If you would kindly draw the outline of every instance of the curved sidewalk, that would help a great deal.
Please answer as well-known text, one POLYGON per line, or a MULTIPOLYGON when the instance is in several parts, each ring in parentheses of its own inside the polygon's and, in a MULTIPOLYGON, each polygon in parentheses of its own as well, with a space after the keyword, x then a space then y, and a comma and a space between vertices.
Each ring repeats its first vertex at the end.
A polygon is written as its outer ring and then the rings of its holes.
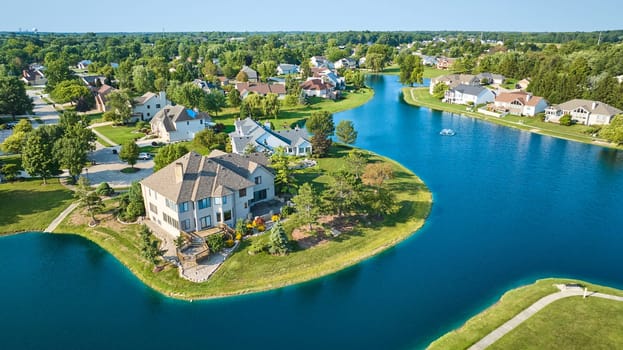
MULTIPOLYGON (((471 350, 481 350, 486 348, 494 343, 530 317, 548 305, 557 300, 574 296, 581 296, 585 293, 584 289, 578 286, 556 285, 561 290, 559 292, 548 295, 542 298, 490 333, 468 349, 471 350)), ((617 301, 623 301, 623 297, 594 292, 587 292, 586 296, 602 298, 617 301)))

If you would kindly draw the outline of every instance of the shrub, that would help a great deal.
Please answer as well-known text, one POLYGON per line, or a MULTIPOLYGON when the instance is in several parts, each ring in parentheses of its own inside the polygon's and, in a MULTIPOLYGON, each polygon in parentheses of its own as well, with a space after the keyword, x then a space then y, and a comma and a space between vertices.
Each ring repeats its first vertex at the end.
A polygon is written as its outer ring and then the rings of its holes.
POLYGON ((559 123, 562 125, 568 126, 572 125, 572 120, 570 115, 566 114, 559 119, 559 123))
POLYGON ((284 217, 285 217, 289 216, 295 212, 294 207, 287 205, 281 208, 281 216, 284 217))
POLYGON ((234 244, 234 240, 232 239, 230 239, 225 242, 227 247, 232 247, 234 244))
POLYGON ((212 252, 217 252, 221 250, 225 247, 225 242, 224 237, 220 234, 213 234, 206 237, 206 242, 212 252))
POLYGON ((114 192, 114 191, 107 182, 102 182, 96 189, 96 193, 101 196, 111 196, 114 192))
POLYGON ((235 237, 236 240, 240 241, 242 239, 242 235, 241 233, 237 233, 235 237))
POLYGON ((281 219, 280 218, 279 214, 273 214, 271 217, 271 221, 273 222, 277 222, 281 219))

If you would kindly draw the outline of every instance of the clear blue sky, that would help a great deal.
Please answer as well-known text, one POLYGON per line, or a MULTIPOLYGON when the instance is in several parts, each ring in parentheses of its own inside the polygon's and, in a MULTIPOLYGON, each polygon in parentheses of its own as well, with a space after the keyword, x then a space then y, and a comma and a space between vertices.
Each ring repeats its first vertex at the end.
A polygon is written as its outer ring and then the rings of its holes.
POLYGON ((354 30, 460 30, 491 31, 589 31, 615 29, 623 29, 620 0, 581 1, 577 0, 524 0, 514 1, 470 0, 390 0, 339 0, 324 2, 316 2, 305 0, 194 0, 181 1, 161 0, 116 0, 94 1, 64 0, 33 0, 29 1, 7 1, 2 4, 0 26, 0 31, 14 31, 35 28, 43 32, 149 32, 172 31, 331 31, 354 30))

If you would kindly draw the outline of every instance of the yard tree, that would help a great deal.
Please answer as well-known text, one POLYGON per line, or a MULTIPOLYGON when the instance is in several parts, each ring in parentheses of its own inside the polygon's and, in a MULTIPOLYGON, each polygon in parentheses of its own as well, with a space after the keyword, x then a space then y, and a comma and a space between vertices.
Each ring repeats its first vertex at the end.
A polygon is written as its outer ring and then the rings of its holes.
POLYGON ((217 149, 224 151, 226 151, 227 147, 229 143, 229 136, 225 133, 218 133, 211 129, 205 129, 196 133, 194 138, 192 142, 193 145, 200 148, 204 148, 210 151, 217 149))
POLYGON ((325 206, 331 212, 340 216, 351 212, 360 205, 360 189, 353 176, 343 169, 342 169, 330 174, 328 186, 324 193, 324 198, 325 206))
POLYGON ((191 82, 187 82, 178 86, 172 91, 171 100, 176 103, 184 106, 188 108, 201 108, 203 101, 206 97, 206 92, 198 86, 191 82))
POLYGON ((240 106, 242 101, 241 100, 239 91, 235 89, 232 89, 227 95, 227 99, 228 105, 232 107, 236 107, 240 106))
POLYGON ((18 177, 19 171, 20 170, 18 165, 16 164, 9 163, 7 164, 0 164, 0 174, 2 174, 7 181, 12 181, 18 177))
POLYGON ((412 73, 416 65, 416 61, 422 61, 419 57, 410 53, 400 55, 401 59, 400 60, 400 72, 399 79, 402 84, 412 86, 414 82, 412 78, 412 73))
POLYGON ((367 160, 363 152, 357 149, 352 149, 344 159, 346 168, 349 173, 353 175, 356 180, 359 181, 364 171, 365 167, 367 163, 367 160))
POLYGON ((153 71, 142 65, 137 65, 132 68, 132 72, 133 80, 134 90, 140 94, 142 94, 149 91, 153 91, 155 87, 154 85, 156 77, 153 71))
POLYGON ((218 67, 213 63, 211 59, 206 59, 206 60, 202 68, 202 73, 203 73, 205 77, 212 77, 217 75, 218 71, 218 67))
POLYGON ((572 125, 573 121, 570 114, 565 114, 559 119, 559 123, 562 125, 568 126, 572 125))
POLYGON ((20 115, 32 112, 33 106, 31 98, 27 95, 25 87, 23 83, 15 77, 11 76, 0 76, 0 114, 8 114, 12 116, 14 121, 16 115, 20 115))
POLYGON ((335 133, 341 143, 351 144, 355 143, 358 134, 354 127, 353 121, 348 120, 342 120, 337 125, 335 133))
POLYGON ((308 225, 308 230, 312 231, 312 225, 316 223, 320 213, 320 201, 317 193, 315 192, 310 184, 306 182, 300 187, 297 195, 291 199, 297 211, 295 215, 295 221, 303 225, 308 225))
POLYGON ((260 75, 263 81, 267 81, 269 77, 273 76, 276 72, 277 64, 275 61, 269 60, 268 61, 264 61, 258 64, 258 72, 260 75))
POLYGON ((321 157, 323 157, 327 155, 332 143, 330 136, 332 136, 335 130, 335 128, 332 115, 325 111, 318 111, 316 112, 312 112, 306 123, 306 127, 313 135, 311 139, 313 153, 321 157))
POLYGON ((159 249, 159 245, 157 240, 153 239, 153 235, 150 229, 144 224, 140 228, 141 245, 140 243, 141 254, 146 260, 155 265, 159 262, 158 258, 162 255, 159 249))
POLYGON ((383 162, 381 163, 371 163, 366 165, 364 172, 361 179, 362 179, 363 184, 377 188, 381 187, 385 181, 393 177, 393 170, 391 164, 383 162))
POLYGON ((293 195, 296 191, 296 181, 294 177, 294 170, 290 166, 291 156, 287 155, 283 147, 277 147, 270 159, 271 168, 273 168, 275 172, 275 185, 277 193, 288 195, 293 195))
POLYGON ((357 90, 362 88, 365 87, 365 77, 363 73, 360 71, 356 70, 354 71, 348 71, 345 75, 347 82, 351 84, 357 90))
POLYGON ((120 159, 126 162, 133 168, 137 161, 140 150, 137 144, 132 140, 130 140, 123 144, 119 153, 120 159))
POLYGON ((102 200, 95 190, 91 188, 88 178, 81 177, 78 182, 74 195, 78 202, 78 206, 85 209, 91 218, 92 222, 96 222, 95 214, 99 213, 104 207, 102 200))
POLYGON ((438 99, 443 99, 447 90, 449 89, 449 86, 442 82, 438 83, 433 87, 433 97, 434 97, 438 99))
POLYGON ((310 62, 306 60, 305 59, 302 63, 301 61, 300 69, 300 73, 303 80, 305 80, 309 77, 311 76, 311 69, 310 62))
POLYGON ((46 68, 45 73, 47 80, 45 91, 50 92, 54 90, 57 84, 61 83, 60 82, 73 79, 73 74, 69 67, 69 63, 64 59, 60 58, 56 59, 48 60, 46 55, 46 60, 45 64, 46 68))
POLYGON ((17 154, 21 153, 26 140, 27 135, 33 129, 31 123, 26 119, 21 119, 13 129, 13 134, 7 137, 4 141, 0 146, 0 148, 3 152, 17 154))
POLYGON ((264 98, 260 95, 256 93, 250 93, 242 102, 240 108, 240 117, 245 118, 249 117, 253 119, 256 119, 263 114, 263 102, 264 98))
POLYGON ((212 112, 216 117, 221 110, 227 105, 227 100, 225 96, 222 92, 218 91, 214 91, 204 95, 200 104, 200 109, 205 111, 212 112))
POLYGON ((248 82, 248 76, 244 71, 240 71, 235 77, 236 81, 241 82, 248 82))
POLYGON ((129 221, 133 221, 140 216, 145 214, 145 210, 141 188, 140 184, 137 182, 133 182, 128 191, 124 193, 121 197, 119 201, 119 209, 120 217, 125 220, 129 221))
POLYGON ((132 80, 133 66, 132 62, 129 58, 119 63, 119 66, 116 70, 115 76, 118 81, 120 89, 131 89, 133 86, 132 80))
POLYGON ((67 169, 72 179, 73 183, 75 183, 83 168, 85 163, 88 161, 87 154, 95 149, 95 145, 96 137, 92 130, 88 128, 89 120, 86 115, 79 115, 75 112, 67 111, 61 115, 60 124, 63 131, 62 137, 56 141, 55 148, 55 152, 58 158, 61 167, 67 169))
POLYGON ((415 63, 415 65, 412 70, 410 76, 411 84, 415 83, 420 84, 424 83, 423 82, 424 66, 421 60, 418 58, 415 63))
POLYGON ((619 144, 623 144, 623 115, 616 115, 612 120, 610 124, 603 126, 599 134, 602 137, 606 139, 611 142, 619 144))
POLYGON ((269 238, 270 245, 269 248, 269 253, 273 255, 286 255, 290 251, 288 239, 285 233, 285 230, 280 222, 276 222, 273 226, 270 233, 269 238))
POLYGON ((375 72, 379 72, 382 71, 385 66, 384 56, 378 53, 368 53, 366 56, 366 66, 370 69, 375 72))
POLYGON ((174 144, 168 144, 159 149, 158 152, 154 158, 154 171, 157 171, 172 163, 174 161, 180 158, 188 152, 188 150, 184 144, 180 143, 174 144))
POLYGON ((83 111, 87 110, 94 105, 94 98, 90 89, 77 80, 66 80, 58 83, 54 89, 50 94, 51 96, 56 102, 61 103, 71 102, 72 104, 76 104, 80 101, 83 101, 82 106, 83 111))
POLYGON ((400 208, 397 201, 395 193, 387 189, 383 188, 379 188, 373 191, 368 191, 364 197, 366 210, 369 214, 374 216, 381 217, 397 213, 400 208))
POLYGON ((34 130, 28 134, 22 153, 22 166, 28 173, 34 176, 40 176, 43 180, 46 185, 46 180, 58 172, 60 167, 59 166, 58 158, 54 151, 54 146, 56 139, 60 137, 59 127, 53 125, 48 126, 42 126, 34 130))
POLYGON ((273 93, 268 93, 263 99, 262 104, 263 102, 263 107, 264 115, 277 119, 280 111, 280 102, 278 99, 278 95, 273 93))
POLYGON ((130 118, 132 113, 131 100, 127 92, 123 90, 119 90, 111 92, 107 95, 109 110, 104 113, 104 119, 107 120, 112 121, 116 124, 124 124, 130 118))

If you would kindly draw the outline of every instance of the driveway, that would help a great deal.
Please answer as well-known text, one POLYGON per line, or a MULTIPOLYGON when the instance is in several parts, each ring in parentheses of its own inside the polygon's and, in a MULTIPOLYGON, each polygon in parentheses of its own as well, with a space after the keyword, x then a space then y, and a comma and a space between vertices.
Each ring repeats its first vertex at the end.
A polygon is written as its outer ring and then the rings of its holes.
POLYGON ((154 164, 153 159, 147 160, 138 160, 134 167, 140 169, 135 173, 127 174, 120 171, 130 165, 120 160, 118 154, 112 154, 113 149, 118 149, 118 147, 108 147, 95 150, 89 154, 89 159, 94 160, 97 164, 89 166, 83 173, 84 176, 87 176, 91 184, 95 186, 106 181, 111 187, 125 187, 130 186, 132 182, 139 181, 153 173, 154 164))
MULTIPOLYGON (((32 98, 33 102, 34 108, 33 107, 34 116, 27 116, 33 118, 39 118, 46 124, 54 124, 58 123, 60 118, 58 112, 54 109, 52 105, 47 104, 42 98, 42 96, 47 96, 43 92, 43 90, 27 90, 28 96, 32 98)), ((37 127, 39 124, 37 122, 33 122, 33 127, 37 127)))

